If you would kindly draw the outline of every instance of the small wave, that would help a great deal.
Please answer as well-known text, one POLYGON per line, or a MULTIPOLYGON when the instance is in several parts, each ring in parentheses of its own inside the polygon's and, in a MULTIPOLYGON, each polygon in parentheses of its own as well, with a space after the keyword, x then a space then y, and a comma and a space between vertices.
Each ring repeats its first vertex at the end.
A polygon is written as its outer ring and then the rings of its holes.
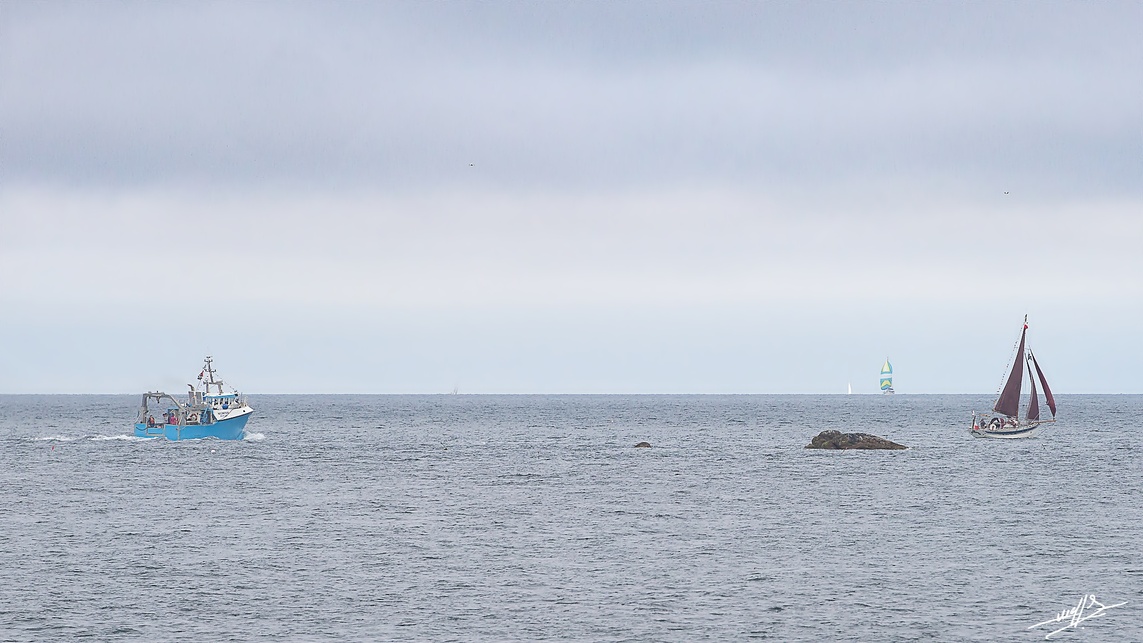
POLYGON ((49 441, 68 442, 78 440, 83 438, 72 437, 60 435, 53 435, 55 436, 37 437, 32 439, 38 441, 49 441))
POLYGON ((244 434, 243 440, 248 441, 257 442, 265 440, 265 435, 262 433, 248 433, 250 432, 244 434))
POLYGON ((142 437, 133 435, 124 434, 120 435, 105 436, 99 435, 88 436, 87 439, 95 441, 117 440, 134 441, 142 441, 154 439, 155 436, 151 437, 142 437))

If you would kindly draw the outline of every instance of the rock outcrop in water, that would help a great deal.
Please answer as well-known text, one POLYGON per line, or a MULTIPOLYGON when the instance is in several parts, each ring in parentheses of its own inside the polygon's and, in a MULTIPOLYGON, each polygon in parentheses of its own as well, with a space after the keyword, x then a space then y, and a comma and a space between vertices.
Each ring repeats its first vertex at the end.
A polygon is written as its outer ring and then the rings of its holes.
POLYGON ((643 441, 635 445, 635 448, 650 448, 652 445, 648 442, 643 441))
POLYGON ((811 443, 804 448, 841 450, 856 449, 870 449, 899 450, 908 448, 904 446, 874 435, 862 433, 844 433, 834 430, 828 430, 820 433, 812 439, 811 443))

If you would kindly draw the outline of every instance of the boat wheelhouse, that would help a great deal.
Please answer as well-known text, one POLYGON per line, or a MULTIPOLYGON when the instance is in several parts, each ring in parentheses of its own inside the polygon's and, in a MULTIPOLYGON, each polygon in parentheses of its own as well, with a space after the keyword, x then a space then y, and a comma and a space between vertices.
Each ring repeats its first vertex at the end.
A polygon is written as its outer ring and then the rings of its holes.
POLYGON ((245 427, 253 412, 245 397, 236 391, 225 393, 223 389, 224 382, 216 377, 218 372, 213 368, 212 357, 207 356, 202 370, 197 379, 202 389, 193 384, 188 384, 189 390, 186 401, 181 401, 164 392, 149 392, 144 394, 135 426, 135 436, 140 437, 164 437, 170 440, 200 439, 210 437, 227 440, 243 439, 245 432, 245 427))

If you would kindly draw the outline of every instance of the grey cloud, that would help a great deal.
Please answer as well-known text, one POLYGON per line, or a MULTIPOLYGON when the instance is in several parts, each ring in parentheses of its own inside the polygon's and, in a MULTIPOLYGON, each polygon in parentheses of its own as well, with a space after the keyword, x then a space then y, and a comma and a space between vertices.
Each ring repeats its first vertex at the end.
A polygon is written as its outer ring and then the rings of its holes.
POLYGON ((1009 182, 1046 189, 1139 193, 1138 124, 1143 116, 1143 85, 1139 81, 1143 11, 1138 4, 851 5, 792 3, 583 3, 237 4, 207 5, 4 5, 0 36, 0 177, 7 181, 133 185, 161 183, 347 184, 392 187, 474 183, 513 186, 606 186, 709 181, 803 183, 869 176, 934 175, 1009 182))

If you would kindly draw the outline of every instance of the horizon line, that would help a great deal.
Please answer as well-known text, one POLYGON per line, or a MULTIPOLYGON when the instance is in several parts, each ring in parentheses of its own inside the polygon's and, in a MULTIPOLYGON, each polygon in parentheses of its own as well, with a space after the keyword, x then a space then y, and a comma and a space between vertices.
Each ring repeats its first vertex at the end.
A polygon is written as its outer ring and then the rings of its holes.
MULTIPOLYGON (((995 395, 995 393, 944 393, 938 392, 896 393, 889 395, 878 393, 862 393, 752 392, 748 393, 734 392, 564 392, 557 393, 545 392, 474 392, 470 393, 434 392, 242 392, 243 395, 305 396, 309 395, 347 396, 354 395, 377 396, 431 396, 454 397, 466 396, 474 397, 509 396, 630 396, 831 396, 850 397, 854 396, 890 398, 900 396, 925 396, 938 395, 949 396, 960 395, 964 396, 995 395)), ((45 396, 58 395, 62 396, 99 395, 117 396, 142 395, 138 392, 26 392, 20 393, 0 392, 0 396, 45 396)), ((1072 393, 1056 393, 1055 396, 1089 395, 1143 395, 1143 392, 1076 392, 1072 393)))

